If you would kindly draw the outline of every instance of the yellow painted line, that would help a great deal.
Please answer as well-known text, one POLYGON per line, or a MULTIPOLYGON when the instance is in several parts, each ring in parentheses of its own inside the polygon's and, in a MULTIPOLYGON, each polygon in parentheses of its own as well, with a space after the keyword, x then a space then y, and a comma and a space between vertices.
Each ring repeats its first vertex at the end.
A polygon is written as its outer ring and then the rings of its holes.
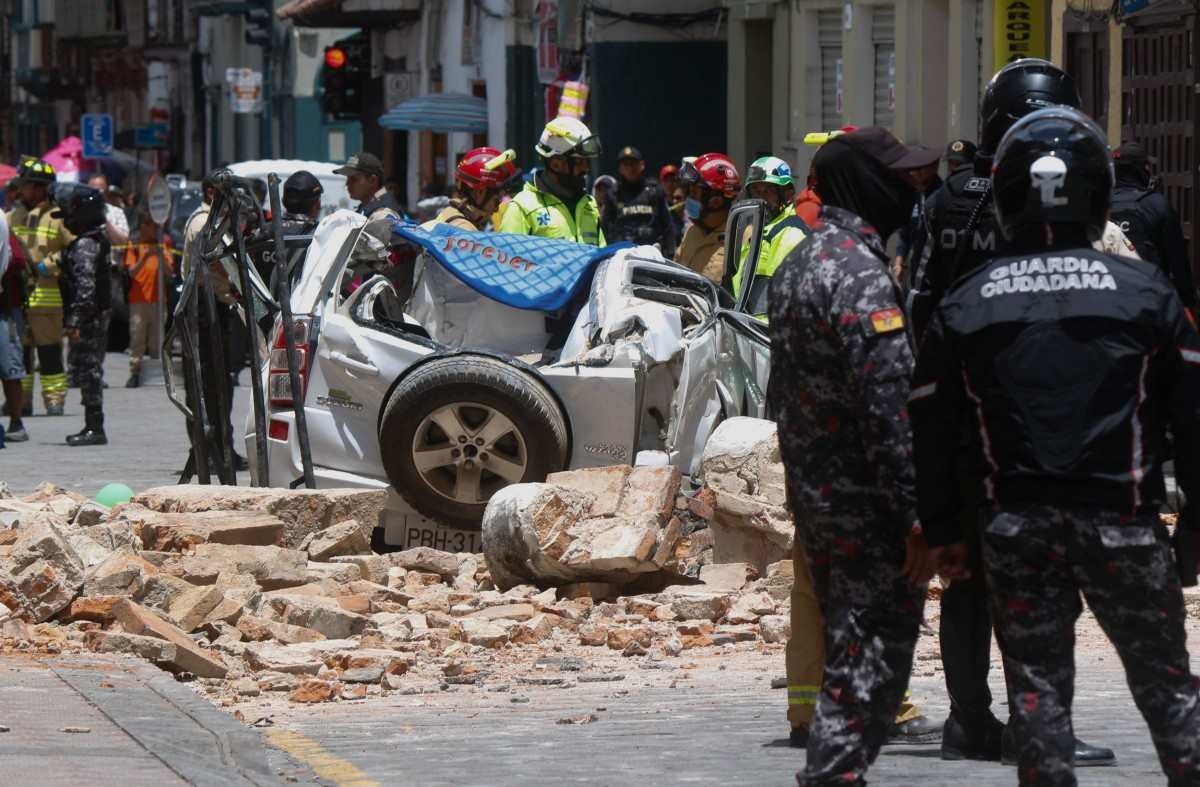
POLYGON ((273 746, 283 750, 296 759, 313 770, 318 776, 342 787, 380 787, 380 783, 370 777, 351 763, 333 754, 316 742, 297 732, 288 730, 274 729, 267 732, 266 737, 273 746))

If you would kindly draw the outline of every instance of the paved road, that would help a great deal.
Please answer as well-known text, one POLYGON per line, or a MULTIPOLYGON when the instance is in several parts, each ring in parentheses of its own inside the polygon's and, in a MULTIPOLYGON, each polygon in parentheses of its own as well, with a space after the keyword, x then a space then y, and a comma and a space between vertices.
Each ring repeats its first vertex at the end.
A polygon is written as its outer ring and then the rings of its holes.
MULTIPOLYGON (((188 445, 182 415, 168 399, 161 383, 130 390, 123 387, 128 375, 128 358, 125 354, 109 353, 105 366, 105 378, 110 386, 105 392, 106 430, 110 445, 100 447, 72 448, 65 444, 65 437, 80 430, 84 423, 78 388, 69 392, 64 417, 43 416, 39 391, 35 391, 35 416, 25 420, 31 440, 25 443, 10 443, 0 453, 0 481, 6 481, 14 495, 29 493, 45 480, 90 496, 110 481, 125 483, 136 491, 177 481, 186 459, 188 445)), ((242 424, 249 407, 249 387, 235 387, 235 428, 242 424)), ((239 483, 249 483, 249 473, 239 474, 239 483)), ((248 377, 244 372, 241 380, 248 386, 248 377)))

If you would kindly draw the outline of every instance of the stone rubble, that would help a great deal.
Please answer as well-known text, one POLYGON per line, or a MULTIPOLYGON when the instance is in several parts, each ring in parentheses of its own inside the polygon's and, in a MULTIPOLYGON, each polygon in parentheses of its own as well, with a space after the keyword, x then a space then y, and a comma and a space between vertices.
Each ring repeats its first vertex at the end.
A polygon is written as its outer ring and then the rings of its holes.
POLYGON ((552 474, 544 484, 514 484, 494 497, 483 522, 484 554, 450 553, 426 547, 385 554, 372 553, 369 537, 382 509, 384 492, 354 490, 291 490, 188 486, 152 488, 109 510, 50 485, 26 498, 0 498, 0 503, 0 650, 93 651, 139 657, 188 680, 224 706, 272 693, 296 703, 341 702, 398 692, 415 693, 485 685, 497 692, 519 683, 567 689, 582 682, 623 680, 619 671, 593 672, 584 666, 605 657, 658 669, 659 661, 708 648, 714 653, 779 647, 786 638, 791 569, 786 539, 776 538, 782 509, 782 480, 750 484, 743 476, 753 471, 773 479, 766 431, 731 457, 705 456, 713 478, 696 493, 681 493, 679 472, 670 467, 608 467, 552 474), (730 543, 712 530, 746 521, 755 548, 735 549, 737 560, 717 560, 718 548, 730 543))

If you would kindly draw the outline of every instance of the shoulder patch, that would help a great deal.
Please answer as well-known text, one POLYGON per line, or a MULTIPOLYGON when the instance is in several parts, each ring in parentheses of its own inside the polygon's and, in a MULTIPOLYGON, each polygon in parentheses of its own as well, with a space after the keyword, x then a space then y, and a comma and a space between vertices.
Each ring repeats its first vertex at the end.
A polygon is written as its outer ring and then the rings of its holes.
POLYGON ((988 187, 988 179, 979 177, 970 177, 967 181, 964 187, 964 191, 978 193, 984 193, 988 187))
POLYGON ((864 329, 868 335, 875 334, 886 334, 901 330, 906 326, 902 311, 898 308, 890 308, 872 312, 861 319, 864 329))

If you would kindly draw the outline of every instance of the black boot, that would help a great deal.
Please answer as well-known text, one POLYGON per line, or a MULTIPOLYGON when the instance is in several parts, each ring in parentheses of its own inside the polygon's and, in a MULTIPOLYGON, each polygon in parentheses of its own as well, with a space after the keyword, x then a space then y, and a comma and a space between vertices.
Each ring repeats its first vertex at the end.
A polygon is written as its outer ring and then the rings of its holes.
MULTIPOLYGON (((1075 738, 1074 757, 1074 763, 1076 767, 1099 767, 1116 765, 1115 753, 1109 748, 1093 746, 1075 738)), ((1018 765, 1018 758, 1016 740, 1011 728, 1006 726, 1003 737, 1003 751, 1002 764, 1012 766, 1018 765)))
POLYGON ((1001 760, 1003 724, 989 713, 983 717, 969 720, 961 717, 953 709, 944 726, 941 744, 941 758, 945 760, 963 760, 996 761, 1001 760))
POLYGON ((69 446, 80 446, 103 445, 108 443, 103 426, 104 419, 102 410, 98 408, 87 408, 85 414, 85 428, 80 432, 69 436, 65 439, 69 446))

